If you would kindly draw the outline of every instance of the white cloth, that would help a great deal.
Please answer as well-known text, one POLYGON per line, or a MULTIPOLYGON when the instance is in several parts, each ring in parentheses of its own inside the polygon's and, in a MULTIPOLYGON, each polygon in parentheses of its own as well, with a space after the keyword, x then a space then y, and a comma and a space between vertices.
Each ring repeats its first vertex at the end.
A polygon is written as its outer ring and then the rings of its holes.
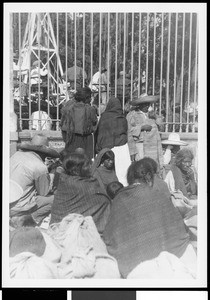
POLYGON ((127 142, 126 144, 121 146, 115 147, 111 149, 114 152, 115 156, 115 169, 118 180, 125 186, 128 186, 127 177, 127 170, 131 163, 131 160, 129 150, 127 142))
POLYGON ((34 111, 31 116, 32 122, 32 129, 37 130, 39 130, 39 117, 40 119, 40 130, 51 130, 52 124, 52 120, 46 112, 42 111, 40 111, 40 115, 39 116, 39 111, 34 111))
POLYGON ((165 165, 170 163, 171 159, 171 150, 167 148, 164 154, 163 155, 163 164, 165 165))
POLYGON ((177 256, 166 251, 161 252, 159 256, 151 260, 143 262, 138 265, 128 274, 127 279, 134 279, 132 278, 145 279, 149 278, 158 279, 196 279, 196 274, 188 265, 190 259, 196 261, 196 255, 194 258, 194 253, 190 253, 191 249, 186 249, 184 256, 189 253, 190 257, 188 261, 182 258, 179 259, 177 256))

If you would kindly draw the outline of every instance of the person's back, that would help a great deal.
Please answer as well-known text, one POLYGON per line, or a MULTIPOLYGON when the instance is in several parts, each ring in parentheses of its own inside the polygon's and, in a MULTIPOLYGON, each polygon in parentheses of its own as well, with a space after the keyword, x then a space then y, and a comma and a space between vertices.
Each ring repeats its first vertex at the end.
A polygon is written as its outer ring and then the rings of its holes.
POLYGON ((47 168, 39 156, 35 152, 29 151, 16 151, 10 159, 10 178, 16 182, 22 187, 23 191, 23 195, 19 200, 17 206, 23 206, 21 210, 27 210, 33 207, 35 204, 34 196, 36 195, 36 191, 35 180, 43 174, 47 174, 48 172, 47 168))
POLYGON ((59 222, 66 216, 71 213, 81 214, 85 216, 92 216, 95 223, 99 232, 103 232, 108 217, 110 212, 110 202, 108 197, 104 192, 98 183, 97 179, 90 177, 90 160, 88 160, 85 154, 74 153, 70 153, 68 157, 65 158, 64 165, 65 173, 60 174, 60 178, 55 197, 52 207, 51 216, 51 224, 59 222))
MULTIPOLYGON (((117 259, 120 271, 123 277, 127 277, 128 273, 135 267, 143 261, 150 260, 156 257, 163 251, 167 251, 181 257, 189 244, 189 236, 186 231, 184 223, 178 210, 174 207, 170 198, 170 194, 165 183, 160 179, 158 179, 158 185, 155 178, 153 186, 143 183, 135 182, 135 173, 134 169, 136 164, 144 160, 142 160, 131 165, 133 175, 130 177, 133 184, 119 191, 113 202, 109 219, 103 235, 109 253, 117 259)), ((147 174, 144 179, 147 180, 147 174)))

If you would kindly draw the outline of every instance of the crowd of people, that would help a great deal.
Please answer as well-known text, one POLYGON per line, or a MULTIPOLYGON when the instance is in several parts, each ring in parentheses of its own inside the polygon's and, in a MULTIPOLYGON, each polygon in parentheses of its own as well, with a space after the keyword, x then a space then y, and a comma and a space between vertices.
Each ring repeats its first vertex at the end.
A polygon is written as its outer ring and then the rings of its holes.
POLYGON ((178 133, 171 133, 167 140, 161 140, 158 117, 153 105, 159 100, 158 96, 143 94, 134 94, 128 113, 123 111, 121 98, 111 96, 99 118, 98 107, 91 103, 91 91, 89 87, 78 88, 73 100, 69 100, 63 108, 60 126, 65 147, 59 152, 50 146, 50 141, 45 134, 34 134, 30 142, 21 142, 16 153, 10 157, 10 272, 11 278, 196 278, 197 228, 197 175, 193 163, 194 156, 192 149, 185 142, 181 141, 178 133))

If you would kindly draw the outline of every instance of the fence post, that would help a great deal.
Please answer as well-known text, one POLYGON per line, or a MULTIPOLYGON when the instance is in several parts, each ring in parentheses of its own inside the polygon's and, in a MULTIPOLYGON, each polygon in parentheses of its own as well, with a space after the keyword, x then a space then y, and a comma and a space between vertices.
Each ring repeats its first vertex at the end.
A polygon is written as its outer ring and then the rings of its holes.
POLYGON ((17 150, 18 133, 17 132, 17 116, 15 112, 14 111, 14 107, 13 88, 13 15, 14 14, 10 13, 10 74, 9 72, 10 80, 10 91, 9 95, 10 99, 10 156, 14 154, 17 150))

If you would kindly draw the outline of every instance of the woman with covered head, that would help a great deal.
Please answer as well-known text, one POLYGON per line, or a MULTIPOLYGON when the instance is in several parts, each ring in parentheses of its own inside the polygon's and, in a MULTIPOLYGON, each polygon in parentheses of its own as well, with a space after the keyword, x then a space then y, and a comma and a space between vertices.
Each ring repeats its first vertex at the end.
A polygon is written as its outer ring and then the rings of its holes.
POLYGON ((184 223, 181 216, 178 211, 173 205, 170 198, 170 193, 166 184, 160 178, 158 184, 155 184, 155 180, 154 176, 155 170, 153 165, 145 158, 132 163, 129 168, 127 177, 129 186, 122 189, 118 192, 112 204, 110 216, 103 234, 103 238, 107 246, 109 254, 115 257, 118 262, 120 272, 123 278, 126 278, 133 269, 143 262, 154 259, 160 255, 164 251, 174 255, 189 267, 193 269, 195 267, 196 259, 195 251, 190 243, 190 237, 186 231, 184 223))
POLYGON ((106 222, 110 212, 110 202, 108 197, 100 186, 96 178, 91 177, 91 162, 88 157, 84 154, 74 152, 66 156, 63 162, 63 165, 65 172, 61 173, 59 178, 59 182, 52 207, 51 214, 51 224, 60 222, 64 217, 71 213, 75 213, 80 214, 84 216, 92 216, 93 219, 99 232, 102 233, 104 229, 106 222))
POLYGON ((124 116, 121 103, 119 99, 114 97, 111 97, 107 105, 106 109, 101 115, 96 133, 96 151, 98 152, 105 148, 109 148, 114 152, 115 156, 115 168, 118 179, 125 187, 127 184, 126 173, 131 161, 127 141, 127 121, 125 116, 124 116))
POLYGON ((183 195, 189 198, 193 198, 197 197, 197 175, 195 170, 192 165, 192 160, 193 162, 194 156, 192 150, 189 148, 183 148, 176 153, 175 160, 174 164, 171 166, 171 170, 167 173, 165 180, 168 186, 170 191, 173 192, 179 190, 183 193, 183 195))

